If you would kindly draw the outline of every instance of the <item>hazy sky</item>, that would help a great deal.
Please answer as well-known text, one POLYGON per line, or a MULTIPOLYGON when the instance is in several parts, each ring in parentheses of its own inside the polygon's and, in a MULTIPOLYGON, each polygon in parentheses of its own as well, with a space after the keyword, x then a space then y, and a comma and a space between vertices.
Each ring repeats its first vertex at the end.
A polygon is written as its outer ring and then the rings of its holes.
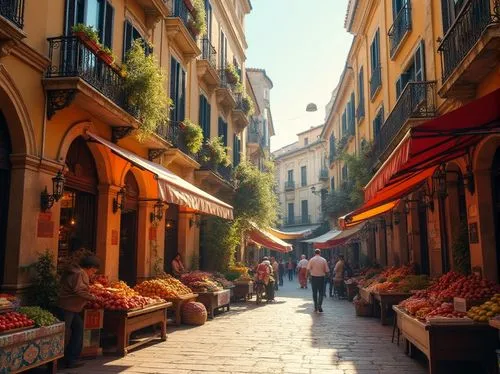
POLYGON ((271 108, 276 134, 271 140, 271 147, 273 151, 296 140, 296 133, 324 122, 325 106, 328 102, 342 72, 352 37, 343 27, 348 0, 252 0, 253 11, 246 18, 246 31, 248 46, 246 67, 264 68, 274 84, 271 94, 271 108), (318 104, 318 111, 310 114, 304 110, 309 102, 318 104))

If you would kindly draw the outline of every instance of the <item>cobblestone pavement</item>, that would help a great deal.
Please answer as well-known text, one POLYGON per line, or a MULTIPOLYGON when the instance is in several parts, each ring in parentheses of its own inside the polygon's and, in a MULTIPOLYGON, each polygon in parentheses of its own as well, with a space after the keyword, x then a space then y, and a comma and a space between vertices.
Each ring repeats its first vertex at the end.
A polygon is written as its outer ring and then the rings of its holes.
POLYGON ((192 374, 224 373, 357 374, 427 373, 425 365, 409 358, 402 352, 402 346, 391 343, 392 327, 382 326, 376 319, 355 317, 353 305, 349 302, 329 299, 324 301, 324 314, 313 313, 310 290, 297 289, 297 283, 285 281, 285 286, 277 293, 277 303, 256 306, 254 301, 234 305, 228 313, 221 314, 201 327, 168 327, 168 340, 132 352, 123 358, 104 357, 86 362, 84 367, 74 370, 62 370, 68 373, 145 373, 192 374))

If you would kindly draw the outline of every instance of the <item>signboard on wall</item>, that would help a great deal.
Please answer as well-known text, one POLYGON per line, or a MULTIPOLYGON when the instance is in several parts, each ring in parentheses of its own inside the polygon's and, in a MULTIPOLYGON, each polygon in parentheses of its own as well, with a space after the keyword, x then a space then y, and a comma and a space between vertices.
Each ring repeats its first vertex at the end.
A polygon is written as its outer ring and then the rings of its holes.
POLYGON ((37 237, 42 238, 53 238, 54 236, 54 223, 52 220, 52 213, 50 212, 40 212, 38 218, 37 237))

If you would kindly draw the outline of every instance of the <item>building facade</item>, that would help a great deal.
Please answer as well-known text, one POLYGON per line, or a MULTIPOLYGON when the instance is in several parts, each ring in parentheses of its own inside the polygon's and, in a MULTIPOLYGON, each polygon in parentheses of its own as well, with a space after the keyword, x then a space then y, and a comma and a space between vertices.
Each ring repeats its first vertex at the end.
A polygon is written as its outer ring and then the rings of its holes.
POLYGON ((181 253, 188 267, 201 256, 200 237, 204 232, 199 201, 214 202, 212 195, 230 204, 234 186, 231 180, 231 171, 245 155, 246 127, 250 122, 243 106, 246 49, 244 20, 251 10, 250 1, 208 0, 204 2, 206 35, 199 34, 195 26, 195 4, 188 0, 58 0, 45 2, 5 1, 0 10, 0 192, 2 217, 0 221, 0 277, 3 289, 20 292, 29 286, 30 280, 21 268, 35 261, 38 253, 47 249, 60 259, 81 246, 94 251, 103 263, 102 271, 112 279, 118 278, 131 282, 151 276, 156 268, 167 269, 176 253, 181 253), (139 114, 129 105, 120 66, 135 39, 141 39, 147 54, 153 54, 167 80, 165 89, 173 103, 169 123, 159 126, 154 134, 139 140, 135 133, 142 125, 139 114), (183 121, 188 119, 200 125, 206 139, 220 135, 230 152, 231 166, 224 167, 205 161, 198 155, 190 152, 183 134, 183 121), (104 58, 96 46, 71 31, 75 24, 84 24, 98 30, 99 41, 114 53, 115 61, 104 58), (239 79, 228 77, 229 64, 238 72, 239 79), (158 181, 162 175, 175 184, 162 186, 158 181), (175 195, 173 185, 179 188, 175 195))
POLYGON ((349 178, 349 171, 337 156, 342 151, 359 155, 369 146, 374 176, 365 188, 365 205, 358 210, 371 218, 363 236, 363 250, 371 259, 384 265, 417 262, 425 274, 438 275, 455 267, 454 252, 461 235, 469 238, 470 267, 493 281, 499 278, 500 244, 496 195, 499 139, 492 130, 476 132, 476 138, 466 137, 471 128, 498 127, 498 101, 494 101, 500 87, 499 1, 482 0, 462 1, 386 1, 354 0, 349 2, 344 26, 354 37, 322 137, 329 147, 329 175, 333 189, 339 188, 341 182, 349 178), (482 106, 490 116, 480 123, 482 119, 471 114, 466 118, 469 108, 482 106), (428 149, 417 151, 415 145, 424 130, 419 139, 427 138, 428 149), (457 117, 470 122, 458 125, 457 117), (458 149, 461 139, 467 147, 458 149), (456 137, 457 141, 453 142, 445 136, 456 137), (390 203, 394 205, 380 214, 390 203))

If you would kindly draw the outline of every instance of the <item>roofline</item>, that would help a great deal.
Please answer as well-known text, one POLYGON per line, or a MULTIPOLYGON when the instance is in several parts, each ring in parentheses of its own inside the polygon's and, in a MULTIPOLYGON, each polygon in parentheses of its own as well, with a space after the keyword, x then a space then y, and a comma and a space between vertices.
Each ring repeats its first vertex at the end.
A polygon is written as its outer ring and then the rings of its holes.
MULTIPOLYGON (((281 155, 275 155, 274 158, 276 160, 280 159, 286 156, 288 156, 298 152, 306 150, 314 146, 319 145, 326 142, 324 141, 326 140, 319 139, 314 142, 310 143, 306 146, 291 150, 281 155)), ((296 143, 298 143, 298 141, 297 141, 281 148, 271 153, 273 154, 286 147, 292 145, 296 143)))
POLYGON ((269 137, 274 136, 276 135, 274 125, 273 119, 271 111, 271 109, 269 106, 268 110, 270 122, 270 128, 269 137))
POLYGON ((344 28, 350 33, 351 33, 351 29, 356 13, 358 2, 358 0, 349 0, 346 12, 344 24, 344 28))
POLYGON ((260 72, 264 74, 264 76, 268 82, 270 86, 270 88, 273 88, 274 85, 272 81, 268 75, 267 74, 266 70, 264 69, 257 68, 253 68, 247 67, 246 69, 247 73, 248 71, 253 72, 260 72))
POLYGON ((311 127, 308 129, 298 133, 295 135, 299 135, 298 136, 314 130, 325 125, 324 123, 316 126, 311 127))

